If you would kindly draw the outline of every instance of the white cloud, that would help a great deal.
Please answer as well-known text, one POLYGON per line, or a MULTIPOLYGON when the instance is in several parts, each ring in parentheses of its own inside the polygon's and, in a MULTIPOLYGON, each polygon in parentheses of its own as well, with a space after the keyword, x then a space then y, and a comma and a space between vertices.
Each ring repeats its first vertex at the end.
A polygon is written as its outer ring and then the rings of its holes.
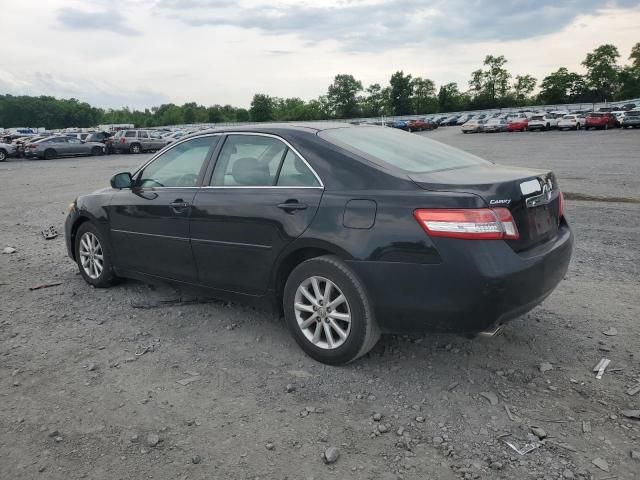
POLYGON ((512 74, 530 73, 539 78, 563 65, 577 71, 586 53, 604 42, 617 45, 625 61, 638 36, 640 12, 637 1, 607 1, 605 9, 589 0, 558 2, 535 1, 491 2, 480 0, 465 2, 465 9, 456 1, 433 0, 425 10, 423 0, 315 2, 306 6, 292 0, 286 2, 207 0, 119 0, 47 0, 22 0, 3 7, 3 43, 12 47, 4 50, 0 71, 0 93, 47 95, 77 98, 99 106, 148 107, 170 101, 177 103, 194 101, 208 105, 216 103, 248 106, 254 92, 311 99, 323 94, 336 73, 351 73, 366 84, 375 82, 385 84, 396 69, 433 79, 439 84, 455 80, 464 90, 471 71, 479 67, 486 54, 505 54, 512 74))

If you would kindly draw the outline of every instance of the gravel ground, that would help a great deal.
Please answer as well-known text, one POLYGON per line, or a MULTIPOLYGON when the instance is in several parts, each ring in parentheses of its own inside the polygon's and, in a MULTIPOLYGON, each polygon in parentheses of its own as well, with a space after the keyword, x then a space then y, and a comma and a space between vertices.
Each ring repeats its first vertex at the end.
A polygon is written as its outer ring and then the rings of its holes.
POLYGON ((297 347, 278 318, 252 308, 212 301, 202 302, 172 287, 125 281, 106 291, 86 286, 66 255, 63 236, 46 242, 38 232, 52 224, 62 233, 65 208, 76 195, 107 185, 111 173, 132 169, 146 156, 120 156, 46 161, 11 161, 0 165, 0 248, 15 247, 15 254, 0 254, 0 479, 109 479, 154 478, 165 479, 461 479, 571 479, 640 478, 640 432, 640 421, 623 416, 640 408, 640 394, 625 393, 640 382, 640 207, 636 202, 640 197, 640 131, 629 131, 462 135, 456 127, 423 134, 501 162, 554 168, 565 191, 592 201, 567 201, 567 213, 578 240, 568 277, 540 307, 506 327, 503 334, 491 339, 426 334, 421 337, 385 336, 370 354, 345 368, 328 367, 308 359, 297 347), (600 381, 591 370, 603 356, 612 360, 600 381), (519 448, 532 443, 537 449, 520 456, 505 441, 519 448), (30 291, 29 287, 60 281, 59 286, 30 291))

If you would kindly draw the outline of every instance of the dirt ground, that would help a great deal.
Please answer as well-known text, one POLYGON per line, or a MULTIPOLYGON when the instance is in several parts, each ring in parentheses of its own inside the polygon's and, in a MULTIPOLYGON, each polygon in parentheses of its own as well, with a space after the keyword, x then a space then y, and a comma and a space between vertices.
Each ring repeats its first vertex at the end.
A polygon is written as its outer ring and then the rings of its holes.
POLYGON ((213 301, 197 302, 186 292, 127 280, 106 291, 87 286, 66 254, 62 232, 66 206, 78 195, 106 185, 112 172, 131 170, 147 156, 126 156, 38 161, 11 160, 0 166, 0 248, 15 247, 15 254, 0 254, 0 479, 477 479, 640 479, 640 436, 640 420, 624 417, 640 409, 640 394, 627 394, 640 380, 640 131, 576 132, 464 135, 455 127, 423 134, 503 163, 554 168, 569 198, 591 198, 587 201, 567 200, 567 214, 578 241, 566 280, 540 307, 508 325, 500 337, 469 339, 446 335, 385 336, 370 354, 345 368, 328 367, 310 360, 297 347, 278 317, 246 307, 213 301), (592 369, 603 356, 612 361, 599 381, 592 369), (39 232, 52 224, 62 233, 58 238, 46 242, 39 232), (321 455, 331 446, 341 453, 336 463, 325 464, 321 455), (530 443, 537 448, 521 456, 505 442, 521 448, 530 443), (53 282, 61 285, 30 291, 30 287, 53 282))

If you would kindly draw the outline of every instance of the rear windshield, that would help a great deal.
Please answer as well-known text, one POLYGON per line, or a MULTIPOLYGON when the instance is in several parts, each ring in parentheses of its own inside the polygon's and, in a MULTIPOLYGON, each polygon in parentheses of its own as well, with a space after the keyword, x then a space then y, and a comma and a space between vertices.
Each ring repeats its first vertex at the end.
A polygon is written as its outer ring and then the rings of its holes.
POLYGON ((318 133, 320 137, 350 152, 365 158, 383 167, 391 166, 411 173, 426 172, 457 168, 481 164, 491 163, 469 153, 419 135, 412 134, 385 127, 364 126, 360 127, 328 129, 318 133))
POLYGON ((545 117, 540 115, 536 115, 532 117, 532 120, 543 120, 544 118, 545 117))
POLYGON ((634 111, 630 112, 626 112, 625 115, 626 116, 640 116, 640 111, 634 111))

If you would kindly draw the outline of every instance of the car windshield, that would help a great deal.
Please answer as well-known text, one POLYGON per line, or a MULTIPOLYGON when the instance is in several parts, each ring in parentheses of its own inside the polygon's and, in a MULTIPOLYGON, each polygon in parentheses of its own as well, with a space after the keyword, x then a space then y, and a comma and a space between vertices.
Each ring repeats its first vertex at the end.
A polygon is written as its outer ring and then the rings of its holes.
POLYGON ((422 136, 410 134, 383 127, 371 127, 341 128, 330 129, 319 132, 320 137, 332 143, 383 167, 391 166, 412 173, 435 171, 491 163, 474 155, 422 136))

